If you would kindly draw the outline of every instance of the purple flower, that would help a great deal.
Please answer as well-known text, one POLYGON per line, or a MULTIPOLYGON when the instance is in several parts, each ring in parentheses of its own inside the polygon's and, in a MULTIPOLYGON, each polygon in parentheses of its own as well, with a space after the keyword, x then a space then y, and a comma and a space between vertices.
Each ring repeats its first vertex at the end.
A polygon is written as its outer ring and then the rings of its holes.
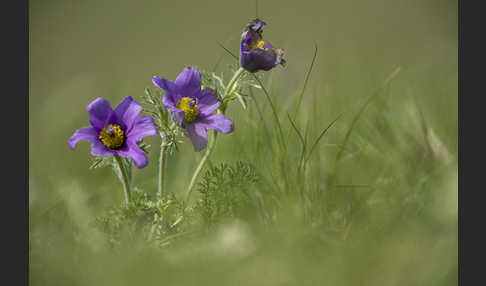
POLYGON ((201 89, 201 77, 200 73, 197 69, 188 67, 181 72, 176 79, 175 82, 154 76, 152 82, 158 87, 164 90, 166 93, 163 98, 163 104, 171 113, 173 119, 182 127, 186 129, 187 134, 194 146, 195 151, 197 152, 205 148, 207 144, 207 130, 213 129, 225 134, 229 133, 233 130, 232 121, 222 114, 210 114, 219 107, 220 103, 214 93, 209 89, 201 89))
POLYGON ((259 19, 255 19, 248 23, 243 32, 241 37, 240 48, 240 66, 252 73, 262 70, 268 71, 273 68, 278 64, 285 65, 286 61, 282 58, 283 54, 283 49, 274 49, 271 43, 262 40, 263 27, 267 24, 259 19))
POLYGON ((141 105, 134 101, 131 96, 127 96, 113 111, 109 102, 103 98, 97 98, 87 105, 91 126, 85 127, 78 129, 68 141, 69 146, 74 149, 77 143, 82 140, 87 140, 91 141, 91 155, 104 157, 110 155, 127 157, 132 159, 135 165, 139 168, 143 168, 149 163, 146 155, 137 145, 143 137, 157 135, 158 132, 153 120, 150 116, 137 116, 142 109, 141 105))

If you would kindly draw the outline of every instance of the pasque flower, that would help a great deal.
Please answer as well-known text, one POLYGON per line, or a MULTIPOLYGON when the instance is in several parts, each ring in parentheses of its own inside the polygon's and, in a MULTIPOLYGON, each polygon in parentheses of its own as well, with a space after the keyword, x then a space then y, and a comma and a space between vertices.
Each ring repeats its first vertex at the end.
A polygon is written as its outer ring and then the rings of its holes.
POLYGON ((162 100, 164 107, 170 111, 173 119, 182 127, 186 129, 189 138, 194 146, 195 151, 197 152, 205 148, 207 144, 207 130, 213 129, 225 134, 229 133, 233 130, 232 121, 222 114, 212 114, 220 105, 217 96, 209 89, 201 89, 201 74, 197 69, 188 67, 181 72, 176 79, 175 82, 155 76, 153 77, 152 81, 154 85, 162 89, 166 92, 162 100))
POLYGON ((103 98, 97 98, 89 104, 87 106, 91 126, 85 127, 78 129, 68 141, 69 146, 74 149, 77 143, 82 140, 87 140, 91 141, 91 154, 95 156, 105 157, 111 155, 131 158, 138 168, 143 168, 149 163, 146 154, 137 146, 143 137, 157 135, 158 132, 153 120, 150 116, 138 116, 143 107, 131 98, 131 96, 127 96, 113 111, 109 102, 103 98))
POLYGON ((283 49, 275 49, 271 43, 263 40, 262 35, 263 27, 267 24, 259 19, 254 19, 248 23, 243 32, 241 37, 240 48, 240 66, 252 73, 262 70, 268 71, 279 64, 285 65, 286 61, 282 58, 283 54, 283 49))

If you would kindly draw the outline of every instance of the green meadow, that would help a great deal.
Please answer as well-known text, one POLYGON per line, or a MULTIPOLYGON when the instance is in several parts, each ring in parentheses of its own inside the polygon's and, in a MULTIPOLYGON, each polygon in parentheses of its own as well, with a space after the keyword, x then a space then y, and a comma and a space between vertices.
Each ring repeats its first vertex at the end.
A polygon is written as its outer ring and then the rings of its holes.
POLYGON ((374 285, 458 285, 458 1, 438 0, 249 1, 183 1, 33 0, 29 2, 30 63, 29 86, 29 203, 30 285, 374 285), (257 75, 264 88, 244 87, 245 110, 237 99, 229 104, 225 115, 233 121, 234 131, 227 135, 219 134, 215 147, 186 205, 182 202, 193 173, 205 151, 196 152, 188 138, 182 138, 177 150, 167 156, 164 186, 169 201, 155 206, 161 141, 159 136, 146 137, 149 165, 142 169, 132 168, 132 185, 140 204, 131 211, 123 212, 123 187, 110 167, 89 169, 93 162, 88 141, 79 143, 73 152, 66 142, 76 129, 90 125, 86 105, 98 97, 105 97, 113 107, 128 95, 142 103, 146 87, 155 94, 159 91, 151 82, 154 75, 173 80, 187 66, 218 74, 227 84, 239 62, 229 53, 239 54, 241 31, 256 15, 267 23, 262 37, 283 50, 287 64, 257 75), (278 120, 273 112, 267 97, 273 102, 278 120))

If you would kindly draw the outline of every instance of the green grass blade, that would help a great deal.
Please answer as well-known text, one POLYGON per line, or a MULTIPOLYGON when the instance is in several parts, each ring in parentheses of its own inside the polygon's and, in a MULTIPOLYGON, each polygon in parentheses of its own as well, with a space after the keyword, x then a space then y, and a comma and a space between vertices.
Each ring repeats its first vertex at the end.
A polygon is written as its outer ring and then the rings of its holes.
MULTIPOLYGON (((298 98, 295 110, 292 117, 292 121, 295 121, 303 98, 303 96, 305 92, 311 72, 312 72, 315 61, 317 54, 317 45, 318 44, 314 43, 315 47, 314 54, 310 65, 306 73, 306 74, 303 87, 298 98)), ((286 141, 288 142, 290 134, 290 128, 287 134, 286 141)))
POLYGON ((335 159, 333 171, 330 175, 328 182, 328 188, 332 185, 335 177, 338 172, 338 163, 340 160, 348 142, 351 134, 355 127, 357 122, 361 116, 373 99, 377 97, 381 92, 387 86, 391 80, 395 78, 402 68, 399 66, 386 78, 382 86, 364 102, 359 111, 354 118, 346 134, 342 144, 341 143, 342 148, 338 152, 335 159))
POLYGON ((287 112, 287 116, 291 124, 291 125, 296 132, 303 146, 304 146, 305 141, 301 133, 296 126, 289 114, 287 112))
POLYGON ((305 157, 306 146, 306 142, 304 139, 304 138, 301 133, 296 126, 289 114, 287 112, 287 116, 291 124, 291 125, 297 134, 302 145, 302 148, 301 157, 299 161, 299 169, 301 165, 304 157, 305 157))
POLYGON ((340 114, 323 130, 319 136, 315 141, 311 148, 307 157, 304 162, 304 166, 306 163, 309 159, 317 145, 322 138, 323 136, 329 129, 342 115, 343 114, 340 114))
POLYGON ((238 56, 237 56, 234 54, 223 45, 222 44, 218 42, 218 45, 222 48, 234 58, 237 60, 239 60, 238 56))
POLYGON ((299 96, 296 106, 296 108, 293 114, 292 118, 295 122, 295 119, 299 110, 308 82, 311 73, 313 69, 314 64, 316 59, 318 48, 316 43, 314 43, 315 48, 314 50, 314 54, 310 65, 306 73, 306 75, 303 87, 299 96))
POLYGON ((267 100, 269 103, 272 110, 272 113, 276 122, 278 129, 282 146, 285 151, 286 149, 286 144, 283 135, 283 133, 279 119, 279 118, 274 105, 268 92, 258 77, 253 73, 252 74, 255 79, 259 84, 265 95, 267 100))
POLYGON ((270 134, 266 126, 265 121, 263 116, 263 112, 260 109, 257 103, 256 98, 255 99, 253 92, 253 90, 250 86, 249 90, 249 94, 253 101, 258 114, 263 126, 265 134, 266 134, 267 138, 270 138, 270 134))
POLYGON ((396 75, 400 72, 401 68, 402 67, 397 67, 390 75, 385 81, 383 85, 371 96, 367 99, 361 107, 358 113, 354 118, 349 129, 348 130, 346 134, 342 144, 340 145, 344 148, 338 152, 336 159, 336 162, 340 160, 343 151, 346 146, 350 136, 357 122, 363 113, 367 106, 371 103, 373 99, 377 97, 381 92, 396 75))
MULTIPOLYGON (((215 72, 217 68, 222 60, 224 56, 224 54, 222 51, 218 58, 216 62, 212 68, 212 72, 215 72)), ((225 43, 225 45, 232 39, 230 38, 228 38, 225 43)), ((217 43, 221 46, 223 46, 219 43, 217 43)))

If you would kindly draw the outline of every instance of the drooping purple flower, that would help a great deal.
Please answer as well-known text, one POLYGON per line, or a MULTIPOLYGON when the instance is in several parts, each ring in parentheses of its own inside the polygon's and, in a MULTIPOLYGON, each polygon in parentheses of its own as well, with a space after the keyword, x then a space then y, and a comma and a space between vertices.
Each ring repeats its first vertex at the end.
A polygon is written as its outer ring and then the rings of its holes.
POLYGON ((283 49, 275 49, 271 43, 262 40, 263 27, 267 24, 259 19, 254 19, 248 23, 243 32, 241 37, 240 48, 240 66, 252 73, 262 70, 268 71, 273 68, 278 64, 285 65, 286 61, 282 58, 283 54, 283 49))
POLYGON ((74 149, 77 143, 82 140, 87 140, 91 141, 91 154, 95 156, 105 157, 110 155, 127 157, 132 159, 135 165, 139 168, 143 168, 149 163, 146 154, 137 146, 143 137, 157 135, 158 132, 151 116, 137 116, 142 109, 142 106, 133 100, 131 96, 127 96, 113 111, 109 102, 103 98, 97 98, 87 105, 91 126, 81 128, 76 131, 68 141, 69 146, 74 149))
POLYGON ((207 143, 207 130, 213 129, 224 134, 230 133, 233 129, 232 122, 227 117, 222 114, 212 114, 220 105, 216 95, 209 89, 201 89, 201 74, 197 69, 188 67, 181 72, 176 79, 175 82, 155 76, 153 77, 152 81, 154 85, 164 90, 166 93, 163 97, 163 104, 171 113, 173 119, 182 127, 186 129, 189 138, 194 146, 195 151, 198 152, 206 147, 207 143))

